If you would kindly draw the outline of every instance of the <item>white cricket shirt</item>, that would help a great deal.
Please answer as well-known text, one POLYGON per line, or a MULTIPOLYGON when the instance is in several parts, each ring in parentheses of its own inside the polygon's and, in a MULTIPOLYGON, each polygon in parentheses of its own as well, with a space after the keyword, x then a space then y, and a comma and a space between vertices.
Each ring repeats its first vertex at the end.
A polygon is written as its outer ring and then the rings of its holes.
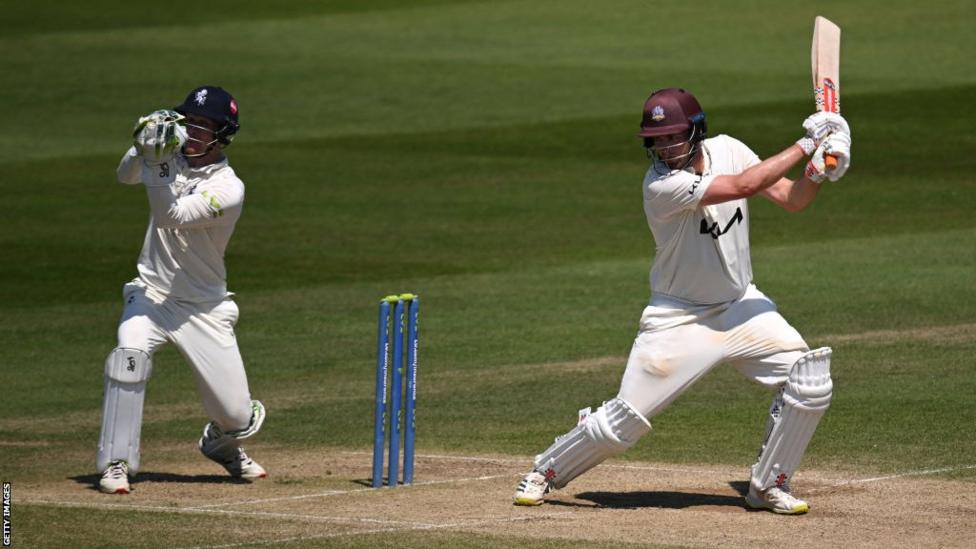
POLYGON ((227 291, 224 253, 243 208, 244 186, 226 160, 199 168, 191 168, 180 154, 165 164, 147 165, 131 147, 121 160, 117 172, 119 181, 128 184, 145 183, 150 206, 150 220, 138 264, 138 276, 133 282, 144 286, 158 297, 196 303, 219 301, 232 294, 227 291))
POLYGON ((749 227, 747 202, 744 198, 705 207, 699 206, 702 196, 716 176, 737 174, 760 162, 756 154, 740 141, 723 134, 703 141, 704 170, 700 176, 691 168, 671 171, 659 161, 649 168, 643 182, 644 211, 656 245, 656 251, 650 274, 652 298, 660 296, 694 304, 715 304, 735 300, 744 294, 752 279, 752 274, 748 232, 749 227))

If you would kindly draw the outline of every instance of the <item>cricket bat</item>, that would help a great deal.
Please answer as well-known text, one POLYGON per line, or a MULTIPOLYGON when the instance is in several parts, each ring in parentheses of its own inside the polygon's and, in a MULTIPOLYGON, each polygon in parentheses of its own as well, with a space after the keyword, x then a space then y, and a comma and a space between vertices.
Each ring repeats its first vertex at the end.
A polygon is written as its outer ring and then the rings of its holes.
MULTIPOLYGON (((815 20, 811 52, 811 65, 816 107, 818 111, 840 112, 839 87, 840 41, 840 28, 825 17, 817 16, 815 20)), ((833 169, 838 165, 835 157, 828 155, 825 159, 826 169, 833 169)))

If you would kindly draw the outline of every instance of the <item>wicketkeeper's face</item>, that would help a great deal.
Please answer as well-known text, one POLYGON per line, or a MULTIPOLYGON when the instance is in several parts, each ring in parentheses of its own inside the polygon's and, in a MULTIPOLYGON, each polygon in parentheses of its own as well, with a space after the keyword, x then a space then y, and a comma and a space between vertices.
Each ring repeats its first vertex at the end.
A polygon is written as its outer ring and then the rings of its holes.
POLYGON ((216 123, 208 118, 192 114, 188 114, 186 118, 187 141, 184 146, 184 153, 189 156, 205 154, 210 146, 216 141, 216 123))

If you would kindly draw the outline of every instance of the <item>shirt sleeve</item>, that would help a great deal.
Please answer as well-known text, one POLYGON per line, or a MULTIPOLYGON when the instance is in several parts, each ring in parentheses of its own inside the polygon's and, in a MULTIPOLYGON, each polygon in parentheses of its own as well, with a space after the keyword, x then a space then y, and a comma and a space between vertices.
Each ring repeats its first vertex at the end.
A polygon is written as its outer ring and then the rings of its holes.
POLYGON ((735 173, 740 173, 753 166, 760 163, 761 161, 757 154, 753 151, 744 143, 734 138, 726 136, 729 142, 729 146, 731 154, 732 162, 735 168, 735 173))
POLYGON ((697 208, 706 190, 713 180, 714 176, 702 176, 683 171, 674 172, 666 176, 658 178, 652 177, 653 167, 645 179, 644 188, 644 207, 648 216, 659 219, 667 219, 679 212, 697 208))
POLYGON ((209 186, 206 190, 179 197, 172 185, 146 186, 151 211, 157 226, 163 228, 198 228, 218 225, 228 222, 233 222, 233 218, 224 216, 226 211, 242 207, 244 195, 243 185, 235 176, 209 186))
POLYGON ((129 184, 139 184, 142 180, 143 161, 138 155, 133 145, 123 156, 117 168, 117 178, 120 183, 129 184))

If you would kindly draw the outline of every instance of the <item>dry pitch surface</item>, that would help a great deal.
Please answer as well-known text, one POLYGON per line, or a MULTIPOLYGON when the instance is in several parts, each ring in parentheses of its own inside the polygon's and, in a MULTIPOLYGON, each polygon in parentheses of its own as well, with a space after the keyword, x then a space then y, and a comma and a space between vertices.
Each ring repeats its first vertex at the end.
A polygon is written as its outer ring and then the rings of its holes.
MULTIPOLYGON (((98 518, 108 511, 127 513, 127 524, 102 527, 101 534, 117 540, 137 532, 143 544, 176 547, 304 546, 389 544, 428 536, 445 543, 474 534, 488 544, 508 545, 514 537, 569 541, 567 546, 616 543, 693 547, 729 547, 790 546, 927 547, 971 547, 976 534, 976 501, 971 482, 936 479, 931 471, 911 471, 879 478, 819 471, 802 471, 794 481, 794 491, 811 502, 810 514, 788 518, 745 508, 740 494, 745 488, 745 467, 689 466, 609 461, 554 494, 548 504, 530 509, 511 505, 513 489, 531 458, 419 455, 414 486, 375 490, 368 487, 370 453, 278 450, 257 445, 252 453, 270 470, 271 478, 250 485, 230 482, 187 447, 148 447, 154 466, 148 465, 129 496, 102 495, 93 489, 94 475, 32 485, 15 484, 14 511, 21 505, 45 515, 69 511, 98 518)), ((98 544, 97 529, 76 539, 98 544)), ((23 542, 39 534, 22 531, 23 542)))

